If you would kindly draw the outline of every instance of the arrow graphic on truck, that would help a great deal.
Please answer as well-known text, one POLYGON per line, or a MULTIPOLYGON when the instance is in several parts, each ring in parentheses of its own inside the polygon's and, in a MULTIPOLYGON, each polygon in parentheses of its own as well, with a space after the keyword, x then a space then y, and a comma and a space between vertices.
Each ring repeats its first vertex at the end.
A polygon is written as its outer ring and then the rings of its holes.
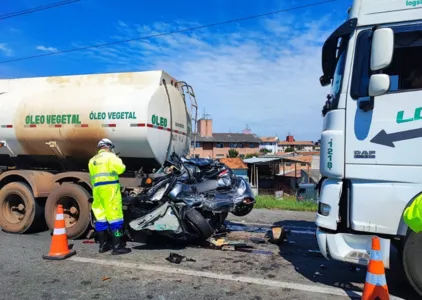
POLYGON ((415 129, 409 130, 393 133, 388 134, 385 130, 381 130, 378 134, 373 137, 370 142, 394 148, 395 146, 394 142, 408 140, 422 137, 422 128, 418 128, 420 129, 415 129))

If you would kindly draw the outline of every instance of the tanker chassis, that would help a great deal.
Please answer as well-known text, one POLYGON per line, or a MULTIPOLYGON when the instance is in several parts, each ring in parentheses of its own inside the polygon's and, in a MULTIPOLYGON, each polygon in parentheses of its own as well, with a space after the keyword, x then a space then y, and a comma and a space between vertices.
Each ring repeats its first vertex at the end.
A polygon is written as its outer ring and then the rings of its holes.
POLYGON ((174 151, 179 155, 189 154, 192 130, 192 114, 196 125, 197 105, 192 87, 184 82, 179 82, 163 71, 153 71, 9 79, 0 80, 0 226, 4 231, 12 233, 25 233, 46 225, 53 230, 56 206, 63 204, 68 237, 74 239, 82 236, 90 228, 90 212, 91 184, 87 168, 89 159, 96 153, 96 145, 101 138, 109 138, 115 143, 118 154, 126 166, 126 171, 119 179, 123 190, 137 194, 145 174, 162 165, 167 157, 174 151), (191 103, 188 110, 187 99, 191 103))

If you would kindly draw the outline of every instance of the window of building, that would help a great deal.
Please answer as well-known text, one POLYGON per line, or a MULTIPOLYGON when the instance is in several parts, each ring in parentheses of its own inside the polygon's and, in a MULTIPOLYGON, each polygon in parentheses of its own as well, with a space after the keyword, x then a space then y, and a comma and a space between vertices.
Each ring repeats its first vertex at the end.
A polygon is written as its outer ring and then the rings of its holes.
POLYGON ((291 166, 293 164, 289 162, 284 164, 286 165, 284 166, 291 166))
POLYGON ((224 143, 216 143, 215 146, 217 148, 224 148, 224 143))
POLYGON ((257 148, 258 147, 257 144, 253 143, 249 143, 249 148, 257 148))
MULTIPOLYGON (((196 142, 196 144, 195 148, 200 148, 201 146, 201 142, 196 142)), ((193 147, 194 147, 195 144, 193 140, 191 143, 192 148, 193 147)))
POLYGON ((301 166, 306 166, 308 164, 304 163, 301 163, 301 166))
POLYGON ((236 143, 230 143, 229 146, 231 148, 238 148, 238 144, 236 143))
MULTIPOLYGON (((422 60, 420 54, 422 51, 422 25, 404 26, 392 27, 395 33, 394 42, 395 42, 393 59, 391 65, 381 72, 390 76, 391 84, 390 89, 388 93, 403 92, 422 89, 422 60)), ((364 97, 368 97, 369 79, 371 75, 370 66, 370 62, 372 35, 372 30, 365 30, 358 35, 352 80, 351 92, 351 96, 355 99, 364 97)))
POLYGON ((204 150, 208 150, 212 151, 213 150, 214 144, 211 142, 203 142, 202 145, 202 149, 204 150))
POLYGON ((244 147, 243 143, 238 143, 237 146, 238 144, 238 148, 244 148, 244 147))

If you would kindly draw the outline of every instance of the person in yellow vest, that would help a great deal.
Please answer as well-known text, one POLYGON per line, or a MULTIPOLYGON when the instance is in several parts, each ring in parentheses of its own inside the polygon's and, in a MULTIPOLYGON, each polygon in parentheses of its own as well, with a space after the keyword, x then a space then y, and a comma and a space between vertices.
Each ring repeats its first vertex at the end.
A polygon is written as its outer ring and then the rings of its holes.
POLYGON ((104 138, 97 145, 98 152, 95 156, 91 158, 88 165, 93 192, 93 196, 92 211, 96 218, 95 229, 99 244, 99 253, 103 253, 113 249, 112 255, 125 254, 131 252, 131 249, 126 248, 125 244, 122 240, 123 234, 123 221, 122 198, 120 189, 119 176, 127 169, 122 161, 114 152, 115 145, 108 139, 104 138), (112 234, 111 245, 107 239, 106 233, 109 228, 112 234))

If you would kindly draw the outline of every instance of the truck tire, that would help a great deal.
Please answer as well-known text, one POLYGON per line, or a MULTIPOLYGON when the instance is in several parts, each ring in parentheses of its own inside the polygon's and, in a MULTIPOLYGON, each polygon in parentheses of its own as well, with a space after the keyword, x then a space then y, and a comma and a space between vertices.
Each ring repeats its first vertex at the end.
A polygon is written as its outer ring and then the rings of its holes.
POLYGON ((402 258, 403 260, 403 266, 407 279, 410 284, 419 295, 422 296, 422 261, 420 257, 422 246, 422 233, 417 233, 410 231, 407 236, 404 243, 402 258))
POLYGON ((0 226, 5 232, 21 234, 26 232, 30 229, 37 223, 37 219, 42 216, 42 209, 36 201, 30 188, 28 185, 22 182, 13 182, 4 186, 0 191, 0 226))
POLYGON ((91 206, 89 202, 90 194, 82 187, 76 184, 63 184, 60 186, 55 188, 51 193, 47 199, 45 207, 45 218, 48 226, 52 231, 54 227, 56 211, 58 204, 63 204, 64 215, 66 226, 66 234, 69 239, 76 239, 83 235, 87 230, 90 223, 90 216, 91 206))
POLYGON ((186 213, 186 217, 195 228, 200 234, 202 238, 206 239, 210 237, 214 232, 213 228, 210 225, 207 221, 195 208, 190 208, 186 213))

